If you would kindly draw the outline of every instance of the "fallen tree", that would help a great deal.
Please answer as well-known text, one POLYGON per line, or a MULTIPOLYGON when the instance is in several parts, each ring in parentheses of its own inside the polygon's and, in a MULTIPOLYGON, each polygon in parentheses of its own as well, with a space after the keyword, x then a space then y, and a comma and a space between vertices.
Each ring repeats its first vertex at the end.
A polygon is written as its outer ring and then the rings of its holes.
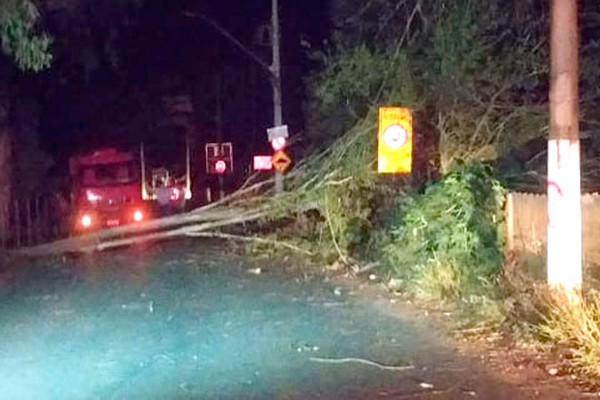
MULTIPOLYGON (((222 231, 228 228, 254 222, 265 222, 277 220, 311 210, 317 210, 321 215, 331 214, 331 188, 346 187, 352 181, 362 180, 375 175, 371 168, 363 167, 372 164, 374 155, 370 138, 374 125, 366 122, 359 125, 331 146, 327 150, 310 155, 300 162, 296 166, 286 177, 286 190, 283 194, 275 195, 272 190, 273 180, 257 181, 257 176, 250 177, 241 188, 221 200, 182 214, 171 216, 142 223, 123 226, 65 239, 45 244, 15 250, 12 254, 18 256, 35 257, 68 253, 81 253, 106 250, 145 242, 190 236, 219 237, 224 239, 270 241, 252 236, 232 235, 222 231), (349 166, 360 164, 359 168, 349 166)), ((289 248, 301 249, 288 243, 289 248)), ((336 236, 334 227, 331 235, 336 236)), ((273 245, 280 241, 271 241, 273 245)))

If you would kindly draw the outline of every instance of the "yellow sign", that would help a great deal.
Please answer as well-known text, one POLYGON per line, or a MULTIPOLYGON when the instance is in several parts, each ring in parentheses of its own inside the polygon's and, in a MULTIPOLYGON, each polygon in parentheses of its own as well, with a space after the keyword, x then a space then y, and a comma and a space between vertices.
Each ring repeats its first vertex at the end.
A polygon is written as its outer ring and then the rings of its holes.
POLYGON ((280 150, 275 153, 272 158, 272 164, 274 168, 277 172, 283 172, 288 169, 291 163, 291 159, 284 151, 280 150))
POLYGON ((391 174, 408 173, 412 172, 413 133, 412 120, 412 113, 410 109, 398 107, 380 107, 379 112, 378 145, 378 172, 391 174))

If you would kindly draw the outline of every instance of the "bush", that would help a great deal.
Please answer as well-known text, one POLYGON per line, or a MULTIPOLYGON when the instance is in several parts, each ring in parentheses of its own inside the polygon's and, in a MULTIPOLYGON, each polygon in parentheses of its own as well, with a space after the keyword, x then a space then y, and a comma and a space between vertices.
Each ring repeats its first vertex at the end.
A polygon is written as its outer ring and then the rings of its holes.
POLYGON ((407 202, 403 202, 397 207, 395 219, 389 229, 393 240, 384 250, 391 273, 397 278, 408 281, 415 292, 437 299, 458 299, 489 292, 489 285, 501 270, 503 261, 503 245, 500 229, 504 192, 502 185, 493 177, 491 169, 481 164, 469 164, 460 167, 426 189, 423 194, 415 196, 407 202))

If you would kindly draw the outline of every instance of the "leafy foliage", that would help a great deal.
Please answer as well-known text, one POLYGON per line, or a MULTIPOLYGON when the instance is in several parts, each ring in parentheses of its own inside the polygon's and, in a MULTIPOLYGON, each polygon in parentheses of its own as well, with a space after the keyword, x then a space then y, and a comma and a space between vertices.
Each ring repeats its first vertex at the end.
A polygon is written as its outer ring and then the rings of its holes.
POLYGON ((51 40, 47 35, 40 35, 35 33, 35 25, 40 15, 35 5, 30 0, 13 0, 3 2, 0 6, 0 35, 2 43, 2 51, 14 58, 19 68, 23 70, 31 70, 37 72, 49 67, 52 59, 52 56, 50 52, 51 40))
POLYGON ((375 145, 371 133, 374 127, 373 116, 368 116, 345 135, 337 140, 325 151, 309 158, 304 165, 297 169, 289 181, 289 197, 296 203, 307 204, 322 217, 322 223, 319 246, 333 250, 325 258, 329 260, 339 257, 344 258, 357 250, 359 246, 367 242, 371 224, 371 217, 374 210, 374 202, 377 195, 377 175, 373 167, 375 159, 375 145))
POLYGON ((512 2, 463 0, 451 2, 431 0, 406 0, 402 1, 378 0, 365 4, 358 14, 344 18, 337 38, 327 51, 315 52, 323 67, 321 72, 312 77, 312 100, 309 106, 309 130, 315 138, 323 138, 323 131, 334 137, 365 115, 367 109, 383 104, 398 104, 414 108, 420 122, 418 133, 421 142, 437 142, 441 172, 447 172, 456 161, 494 161, 516 146, 545 133, 546 119, 546 83, 547 78, 545 37, 547 13, 541 12, 536 1, 512 2))
MULTIPOLYGON (((459 1, 446 8, 439 16, 433 36, 430 56, 433 60, 434 70, 425 78, 438 95, 433 101, 437 114, 436 130, 439 137, 439 147, 442 171, 447 171, 456 160, 471 161, 494 161, 513 148, 543 134, 546 123, 546 96, 539 96, 540 92, 545 94, 545 82, 547 78, 545 47, 541 46, 543 23, 522 25, 515 22, 511 13, 515 5, 493 1, 459 1)), ((540 21, 544 21, 543 13, 540 21)))
POLYGON ((411 69, 408 64, 408 59, 402 54, 392 60, 386 52, 364 45, 342 51, 334 58, 324 57, 323 62, 325 67, 318 77, 313 78, 310 84, 314 97, 309 104, 309 135, 315 138, 321 139, 325 138, 327 143, 331 141, 326 139, 335 138, 344 133, 366 116, 370 109, 379 104, 380 99, 384 98, 399 103, 413 105, 418 97, 414 87, 411 69))
POLYGON ((393 240, 385 250, 392 273, 396 276, 413 282, 413 289, 431 297, 456 299, 475 294, 481 294, 486 284, 490 283, 501 269, 503 258, 501 233, 499 229, 502 212, 504 188, 493 176, 490 169, 479 164, 471 164, 462 167, 426 189, 425 193, 400 204, 402 217, 394 221, 390 230, 393 240))
POLYGON ((302 246, 310 245, 310 251, 318 257, 320 262, 332 262, 338 259, 345 261, 359 253, 377 232, 373 231, 374 219, 384 186, 379 185, 379 178, 373 166, 375 159, 375 144, 372 134, 375 125, 373 115, 369 115, 344 135, 336 140, 324 150, 315 152, 302 160, 286 177, 286 192, 267 199, 262 197, 264 187, 261 183, 248 187, 247 196, 239 199, 239 203, 245 208, 252 206, 265 207, 267 216, 262 220, 269 226, 268 233, 276 231, 280 238, 290 241, 301 238, 302 246))

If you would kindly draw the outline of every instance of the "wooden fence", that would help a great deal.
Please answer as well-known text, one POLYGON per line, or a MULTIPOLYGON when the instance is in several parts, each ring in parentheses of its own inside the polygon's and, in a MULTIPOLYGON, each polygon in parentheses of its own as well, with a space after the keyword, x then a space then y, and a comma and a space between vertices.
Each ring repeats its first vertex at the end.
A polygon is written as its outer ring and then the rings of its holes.
MULTIPOLYGON (((5 250, 45 243, 68 236, 69 207, 52 194, 48 194, 34 198, 15 200, 9 205, 4 205, 4 209, 0 209, 0 247, 5 250)), ((545 261, 547 237, 547 199, 545 195, 522 193, 510 193, 507 198, 506 209, 506 229, 507 249, 518 256, 534 256, 545 261)), ((583 258, 586 265, 600 267, 600 194, 587 194, 582 197, 583 258)))
MULTIPOLYGON (((538 256, 545 260, 547 240, 547 223, 548 219, 546 195, 519 193, 510 193, 507 198, 506 211, 506 223, 507 249, 518 255, 531 255, 538 256)), ((584 263, 589 266, 600 266, 600 194, 587 194, 582 196, 582 225, 583 255, 584 263)))
POLYGON ((50 194, 28 199, 17 199, 6 205, 0 211, 0 248, 5 249, 12 249, 44 243, 66 236, 65 225, 68 220, 68 211, 55 195, 50 194))

